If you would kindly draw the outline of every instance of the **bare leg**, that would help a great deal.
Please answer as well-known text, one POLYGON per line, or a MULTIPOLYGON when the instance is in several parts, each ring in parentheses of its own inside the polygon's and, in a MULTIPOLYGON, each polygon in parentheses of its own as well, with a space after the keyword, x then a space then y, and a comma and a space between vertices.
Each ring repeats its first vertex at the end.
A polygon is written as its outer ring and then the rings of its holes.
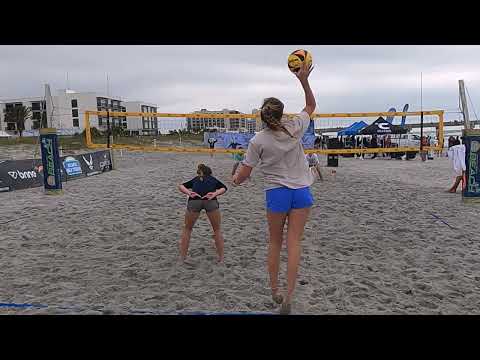
POLYGON ((187 209, 185 216, 185 225, 183 230, 181 239, 180 244, 180 252, 181 260, 183 261, 186 259, 188 251, 191 235, 193 227, 201 212, 192 212, 187 209))
POLYGON ((223 237, 221 233, 221 215, 219 210, 215 210, 213 211, 207 212, 207 216, 210 222, 214 232, 214 238, 219 262, 222 263, 224 259, 224 241, 223 237))
POLYGON ((288 217, 287 243, 288 255, 287 280, 287 296, 285 300, 285 304, 290 304, 293 294, 295 288, 298 270, 301 254, 301 244, 300 244, 306 222, 310 213, 310 208, 305 208, 301 209, 293 209, 289 212, 288 217))
POLYGON ((234 176, 238 167, 240 163, 239 162, 235 162, 235 163, 232 170, 232 176, 234 176))
POLYGON ((323 181, 323 178, 320 167, 320 164, 316 164, 315 167, 316 170, 318 174, 320 180, 323 181))
POLYGON ((287 213, 276 213, 267 211, 267 216, 269 231, 268 264, 268 268, 270 279, 270 284, 273 298, 275 302, 280 303, 284 300, 277 294, 278 290, 278 281, 279 269, 280 255, 283 238, 283 231, 285 223, 287 217, 287 213))
POLYGON ((449 192, 454 193, 456 192, 458 186, 462 180, 462 176, 457 176, 454 184, 449 190, 449 192))

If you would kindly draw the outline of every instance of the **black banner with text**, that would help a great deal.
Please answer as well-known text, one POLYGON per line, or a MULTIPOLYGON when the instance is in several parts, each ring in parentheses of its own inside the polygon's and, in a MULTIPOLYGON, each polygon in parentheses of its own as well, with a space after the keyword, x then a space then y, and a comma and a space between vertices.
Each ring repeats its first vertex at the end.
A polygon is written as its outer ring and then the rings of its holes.
MULTIPOLYGON (((27 160, 12 160, 0 161, 0 192, 11 191, 43 186, 43 167, 41 159, 31 159, 27 160)), ((85 154, 64 156, 60 158, 62 172, 61 173, 62 182, 66 182, 80 178, 99 174, 111 170, 112 159, 108 150, 104 150, 85 154)))

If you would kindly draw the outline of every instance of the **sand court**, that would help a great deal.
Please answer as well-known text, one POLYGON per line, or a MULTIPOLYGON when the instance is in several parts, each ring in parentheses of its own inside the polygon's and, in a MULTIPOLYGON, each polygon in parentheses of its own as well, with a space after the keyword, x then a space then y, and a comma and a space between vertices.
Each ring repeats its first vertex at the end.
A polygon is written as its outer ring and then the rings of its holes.
MULTIPOLYGON (((233 161, 229 155, 217 154, 213 159, 208 155, 153 153, 133 153, 123 151, 123 157, 117 152, 118 170, 64 184, 65 194, 60 197, 46 197, 40 188, 0 194, 0 303, 37 303, 49 306, 44 308, 0 308, 0 314, 109 314, 205 312, 239 312, 276 313, 278 307, 271 300, 266 267, 267 240, 268 236, 261 176, 256 172, 244 186, 232 187, 229 182, 233 161), (205 214, 201 215, 192 234, 189 259, 183 267, 177 264, 178 247, 186 204, 186 197, 177 191, 177 185, 194 177, 199 162, 212 167, 213 174, 229 187, 228 192, 219 198, 225 242, 225 267, 216 265, 212 232, 205 214)), ((335 177, 330 174, 330 168, 324 168, 324 181, 312 185, 315 202, 310 219, 306 226, 293 314, 480 314, 480 208, 462 203, 460 194, 445 193, 453 179, 448 159, 440 158, 430 161, 364 160, 341 158, 335 177)), ((285 287, 286 253, 284 249, 281 264, 281 288, 285 287)), ((321 165, 326 165, 326 158, 321 156, 321 165)))

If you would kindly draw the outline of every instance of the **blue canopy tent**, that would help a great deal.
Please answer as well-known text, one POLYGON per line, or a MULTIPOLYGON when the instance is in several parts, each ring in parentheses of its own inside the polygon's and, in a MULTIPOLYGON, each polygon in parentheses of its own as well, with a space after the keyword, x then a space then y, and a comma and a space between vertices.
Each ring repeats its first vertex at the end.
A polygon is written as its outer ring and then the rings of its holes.
POLYGON ((354 123, 350 126, 338 132, 338 136, 346 136, 357 135, 360 130, 369 125, 363 121, 359 121, 354 123))

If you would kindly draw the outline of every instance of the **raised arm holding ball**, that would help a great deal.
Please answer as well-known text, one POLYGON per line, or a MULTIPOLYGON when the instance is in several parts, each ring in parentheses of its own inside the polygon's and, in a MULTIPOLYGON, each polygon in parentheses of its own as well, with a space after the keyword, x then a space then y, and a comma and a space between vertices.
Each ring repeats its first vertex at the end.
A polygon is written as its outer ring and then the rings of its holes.
MULTIPOLYGON (((265 178, 267 218, 269 230, 268 265, 272 298, 276 303, 281 304, 280 314, 289 314, 291 310, 291 303, 296 283, 298 269, 301 253, 300 243, 313 201, 309 186, 314 182, 314 177, 305 159, 302 137, 310 125, 311 115, 316 107, 316 102, 308 81, 308 77, 313 69, 311 61, 303 61, 309 57, 303 56, 300 67, 291 66, 289 57, 289 67, 298 79, 304 91, 305 97, 305 107, 299 115, 290 121, 283 116, 284 104, 276 98, 269 98, 265 99, 261 108, 261 119, 266 124, 266 128, 254 136, 250 141, 245 157, 232 179, 234 185, 240 185, 249 177, 254 167, 258 166, 265 178), (288 264, 287 269, 287 289, 284 296, 279 294, 278 283, 280 253, 283 240, 283 230, 288 217, 287 236, 288 264)), ((304 49, 294 52, 291 56, 301 51, 308 54, 304 49)))

